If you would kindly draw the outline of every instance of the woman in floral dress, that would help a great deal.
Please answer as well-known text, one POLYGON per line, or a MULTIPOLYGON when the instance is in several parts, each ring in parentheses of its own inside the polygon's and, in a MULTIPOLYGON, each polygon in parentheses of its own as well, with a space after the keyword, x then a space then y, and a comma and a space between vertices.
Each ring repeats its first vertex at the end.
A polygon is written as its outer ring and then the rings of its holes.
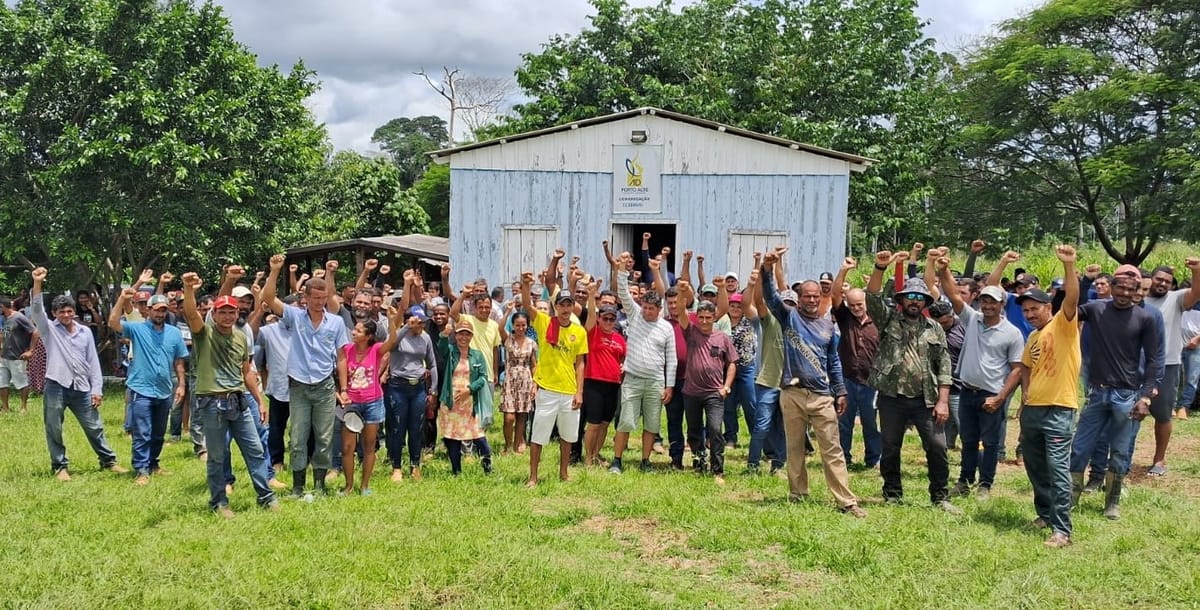
POLYGON ((490 474, 492 470, 491 451, 479 420, 478 406, 482 401, 478 400, 479 393, 487 388, 488 368, 481 352, 469 347, 474 332, 471 323, 464 319, 454 327, 454 341, 449 347, 449 355, 442 390, 439 394, 441 405, 438 416, 438 428, 442 433, 452 467, 453 474, 457 476, 461 471, 463 441, 473 441, 475 450, 481 458, 481 464, 485 473, 490 474))
POLYGON ((537 389, 533 381, 533 376, 537 362, 537 349, 536 340, 528 338, 529 316, 523 312, 518 312, 512 315, 512 330, 505 343, 506 363, 501 410, 504 415, 504 433, 505 443, 504 452, 507 453, 515 447, 516 453, 523 454, 526 448, 525 432, 527 416, 532 412, 537 389))

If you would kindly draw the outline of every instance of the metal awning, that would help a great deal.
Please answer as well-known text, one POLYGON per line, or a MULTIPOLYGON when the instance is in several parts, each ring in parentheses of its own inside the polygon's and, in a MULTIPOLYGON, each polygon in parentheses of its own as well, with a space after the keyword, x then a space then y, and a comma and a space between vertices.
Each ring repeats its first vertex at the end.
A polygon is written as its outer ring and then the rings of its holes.
POLYGON ((289 261, 304 260, 309 261, 309 267, 312 260, 322 260, 330 254, 337 252, 351 252, 355 253, 356 272, 361 272, 365 259, 374 257, 381 252, 397 255, 405 255, 434 266, 449 261, 449 238, 418 234, 402 235, 390 235, 334 241, 291 248, 286 251, 286 256, 289 261))

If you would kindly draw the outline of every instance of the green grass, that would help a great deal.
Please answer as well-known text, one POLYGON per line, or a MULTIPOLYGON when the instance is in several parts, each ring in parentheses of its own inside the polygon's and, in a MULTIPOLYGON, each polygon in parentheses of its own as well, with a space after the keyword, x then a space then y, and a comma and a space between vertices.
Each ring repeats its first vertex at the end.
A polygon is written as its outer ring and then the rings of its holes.
MULTIPOLYGON (((465 476, 454 479, 442 454, 426 464, 424 481, 391 484, 381 458, 373 497, 323 498, 310 505, 285 499, 281 515, 256 510, 240 458, 234 462, 240 480, 231 501, 237 517, 228 523, 207 511, 203 464, 192 458, 187 443, 166 446, 163 465, 174 474, 135 488, 130 477, 100 471, 72 415, 65 424, 74 480, 63 484, 50 477, 38 401, 27 416, 0 415, 0 520, 5 530, 0 549, 0 606, 52 608, 314 607, 319 608, 811 608, 1033 608, 1196 607, 1199 589, 1200 526, 1195 517, 1200 495, 1200 421, 1179 423, 1171 474, 1162 481, 1138 481, 1123 504, 1124 519, 1112 523, 1100 517, 1100 498, 1087 496, 1075 517, 1075 545, 1057 552, 1043 548, 1044 533, 1022 528, 1032 516, 1030 488, 1022 469, 1003 465, 992 501, 959 500, 967 514, 955 518, 928 508, 918 438, 906 439, 905 482, 909 505, 888 508, 878 503, 880 482, 876 471, 853 473, 851 483, 871 516, 861 521, 836 513, 816 462, 810 460, 813 500, 802 504, 786 504, 786 482, 774 477, 744 477, 745 449, 732 452, 725 489, 690 473, 624 474, 574 468, 570 484, 550 480, 532 492, 523 488, 527 456, 499 457, 495 476, 483 477, 477 463, 467 463, 465 476)), ((131 446, 120 433, 121 403, 114 396, 102 406, 109 438, 126 466, 131 446)), ((557 449, 550 449, 542 465, 552 475, 557 449)), ((1010 452, 1017 425, 1010 421, 1010 452)))

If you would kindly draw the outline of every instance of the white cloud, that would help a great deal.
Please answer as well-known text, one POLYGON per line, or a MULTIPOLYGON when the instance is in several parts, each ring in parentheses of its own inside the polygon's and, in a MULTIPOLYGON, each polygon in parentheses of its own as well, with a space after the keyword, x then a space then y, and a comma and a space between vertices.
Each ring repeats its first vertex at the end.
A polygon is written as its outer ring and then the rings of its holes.
MULTIPOLYGON (((338 149, 376 150, 369 140, 375 128, 398 116, 448 115, 444 101, 412 72, 423 67, 434 75, 444 66, 458 67, 466 74, 486 76, 511 76, 524 52, 534 52, 554 34, 574 34, 586 26, 591 9, 585 0, 451 0, 435 3, 407 0, 363 0, 347 4, 320 0, 219 0, 233 25, 237 39, 257 54, 262 64, 278 64, 285 70, 298 60, 317 72, 323 89, 308 102, 316 117, 327 125, 332 142, 338 149)), ((996 22, 1016 16, 1034 4, 1029 0, 922 0, 918 13, 932 22, 928 30, 945 50, 957 50, 988 30, 996 22)), ((633 0, 634 5, 656 4, 655 0, 633 0)))

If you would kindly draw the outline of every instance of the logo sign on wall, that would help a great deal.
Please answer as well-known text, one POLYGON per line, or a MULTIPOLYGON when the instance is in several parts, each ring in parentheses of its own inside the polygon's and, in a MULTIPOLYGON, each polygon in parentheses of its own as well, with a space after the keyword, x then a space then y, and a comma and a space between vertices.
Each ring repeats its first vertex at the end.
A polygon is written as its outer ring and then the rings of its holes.
POLYGON ((662 213, 661 191, 662 146, 650 145, 613 145, 613 214, 634 213, 662 213))

